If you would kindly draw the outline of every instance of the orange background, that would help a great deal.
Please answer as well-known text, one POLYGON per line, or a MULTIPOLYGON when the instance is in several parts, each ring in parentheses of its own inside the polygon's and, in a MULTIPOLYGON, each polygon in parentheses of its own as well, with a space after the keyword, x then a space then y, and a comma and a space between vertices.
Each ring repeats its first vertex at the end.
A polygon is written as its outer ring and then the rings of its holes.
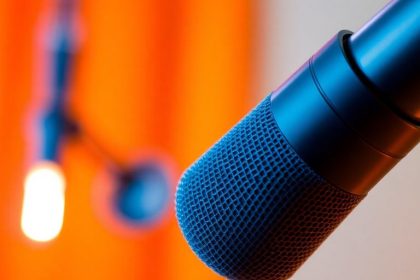
MULTIPOLYGON (((77 19, 80 26, 80 40, 69 95, 69 111, 121 162, 131 162, 136 154, 154 155, 167 161, 173 174, 172 195, 181 172, 244 115, 254 102, 253 64, 255 9, 249 1, 233 0, 211 0, 117 1, 106 0, 102 1, 81 1, 77 7, 77 19)), ((25 126, 36 102, 43 99, 48 88, 47 65, 38 36, 40 24, 54 12, 54 2, 46 0, 30 1, 0 1, 0 144, 2 151, 0 161, 0 279, 220 279, 196 258, 185 242, 177 225, 172 204, 162 220, 152 227, 120 230, 120 222, 101 218, 100 209, 108 207, 100 197, 101 187, 97 178, 104 173, 104 165, 94 157, 77 141, 67 141, 62 152, 62 165, 67 178, 66 205, 63 229, 59 237, 48 244, 37 244, 27 239, 19 229, 25 170, 36 140, 36 135, 28 134, 25 126)))

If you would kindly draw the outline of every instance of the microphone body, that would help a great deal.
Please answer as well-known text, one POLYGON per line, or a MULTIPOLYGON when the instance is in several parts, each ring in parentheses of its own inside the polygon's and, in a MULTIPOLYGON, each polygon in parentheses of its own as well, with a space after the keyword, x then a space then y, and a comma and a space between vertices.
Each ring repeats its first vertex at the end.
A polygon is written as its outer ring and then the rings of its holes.
MULTIPOLYGON (((396 43, 387 47, 400 48, 382 59, 390 62, 382 67, 372 67, 363 57, 364 53, 391 52, 386 48, 371 50, 384 42, 377 38, 376 44, 360 43, 370 41, 371 36, 363 36, 372 32, 372 28, 378 28, 378 19, 389 29, 384 36, 393 31, 391 22, 397 17, 408 19, 411 25, 406 25, 415 35, 412 40, 417 41, 420 35, 420 1, 396 1, 391 3, 379 16, 354 35, 348 31, 341 31, 335 36, 285 83, 266 98, 185 172, 179 184, 176 196, 176 212, 180 227, 191 248, 204 263, 223 276, 234 280, 288 279, 320 245, 365 196, 371 188, 419 142, 420 136, 419 122, 420 102, 414 104, 406 101, 412 96, 414 102, 420 95, 420 85, 416 79, 409 79, 420 65, 410 65, 408 76, 398 75, 391 87, 382 85, 391 82, 383 76, 392 77, 392 71, 405 71, 402 69, 389 69, 400 53, 415 52, 410 44, 398 45, 400 41, 389 35, 386 42, 394 38, 396 43), (399 83, 404 84, 400 89, 408 89, 398 95, 394 92, 399 83), (369 70, 365 74, 363 66, 369 70), (393 90, 388 92, 382 88, 393 90)), ((420 51, 417 44, 416 53, 420 57, 420 51)))

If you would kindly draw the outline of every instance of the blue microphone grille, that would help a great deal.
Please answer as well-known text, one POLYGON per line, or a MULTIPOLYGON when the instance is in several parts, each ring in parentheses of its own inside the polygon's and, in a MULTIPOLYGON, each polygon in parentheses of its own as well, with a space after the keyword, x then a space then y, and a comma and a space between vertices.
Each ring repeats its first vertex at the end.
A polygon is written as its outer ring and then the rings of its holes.
POLYGON ((328 183, 311 169, 295 152, 282 134, 272 114, 270 97, 267 97, 247 116, 186 171, 181 180, 176 195, 176 208, 179 224, 187 241, 192 249, 203 262, 220 274, 230 279, 241 280, 288 279, 300 266, 364 197, 348 193, 328 183))

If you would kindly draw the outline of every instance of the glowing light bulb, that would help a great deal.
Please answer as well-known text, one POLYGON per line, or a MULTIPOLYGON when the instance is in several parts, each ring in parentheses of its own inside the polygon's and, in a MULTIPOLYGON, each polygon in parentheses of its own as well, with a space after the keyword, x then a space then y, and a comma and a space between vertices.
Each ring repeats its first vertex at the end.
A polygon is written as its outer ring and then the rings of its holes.
POLYGON ((28 173, 24 185, 24 194, 21 221, 21 229, 26 236, 34 241, 43 242, 49 241, 57 237, 61 230, 63 222, 65 203, 65 181, 64 176, 59 165, 52 162, 39 162, 28 173))

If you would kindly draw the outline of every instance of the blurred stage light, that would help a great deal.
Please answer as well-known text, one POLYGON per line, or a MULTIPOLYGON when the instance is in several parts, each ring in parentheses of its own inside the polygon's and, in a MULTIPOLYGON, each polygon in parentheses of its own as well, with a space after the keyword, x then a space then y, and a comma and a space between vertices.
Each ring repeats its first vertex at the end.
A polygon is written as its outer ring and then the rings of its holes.
POLYGON ((51 240, 58 236, 62 228, 63 222, 65 203, 65 179, 60 166, 52 162, 45 161, 38 163, 30 169, 26 177, 24 185, 24 194, 21 221, 21 228, 25 235, 32 240, 40 242, 46 242, 51 240))
POLYGON ((169 192, 170 188, 169 183, 169 179, 162 167, 156 164, 148 162, 137 165, 129 174, 123 174, 118 181, 117 186, 117 190, 114 197, 117 210, 122 217, 134 224, 147 224, 152 223, 159 219, 167 208, 169 197, 169 192))

